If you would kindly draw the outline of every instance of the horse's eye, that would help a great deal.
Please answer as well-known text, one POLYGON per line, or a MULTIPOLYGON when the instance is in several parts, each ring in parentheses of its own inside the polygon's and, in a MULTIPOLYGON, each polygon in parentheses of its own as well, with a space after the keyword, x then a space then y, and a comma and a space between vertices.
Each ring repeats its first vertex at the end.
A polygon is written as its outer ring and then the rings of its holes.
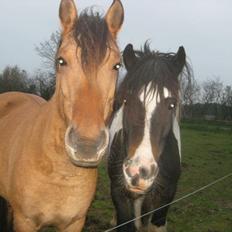
POLYGON ((172 110, 176 108, 177 104, 177 100, 176 99, 172 97, 169 97, 165 99, 166 107, 169 109, 167 110, 172 110))
POLYGON ((176 105, 175 103, 170 103, 168 107, 169 110, 175 109, 176 105))
POLYGON ((113 69, 117 71, 118 71, 122 65, 120 64, 122 63, 117 63, 117 64, 113 66, 113 69))
POLYGON ((68 64, 67 63, 64 59, 65 58, 60 57, 56 60, 56 64, 60 66, 64 66, 68 64))

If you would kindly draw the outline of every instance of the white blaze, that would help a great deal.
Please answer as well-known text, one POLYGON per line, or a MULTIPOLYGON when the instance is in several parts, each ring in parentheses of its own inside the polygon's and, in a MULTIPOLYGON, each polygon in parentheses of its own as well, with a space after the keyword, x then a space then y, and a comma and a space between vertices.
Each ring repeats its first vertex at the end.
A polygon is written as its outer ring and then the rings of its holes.
POLYGON ((166 98, 171 97, 171 93, 165 86, 163 89, 164 98, 166 98))
MULTIPOLYGON (((154 164, 157 165, 157 164, 154 159, 153 155, 151 142, 150 137, 151 120, 153 113, 154 112, 158 102, 160 101, 160 97, 157 90, 153 94, 152 90, 146 98, 145 107, 145 118, 144 135, 142 140, 140 144, 137 148, 135 152, 134 159, 141 157, 146 160, 149 160, 156 163, 154 164)), ((144 91, 141 92, 140 97, 141 102, 145 101, 144 100, 144 91)), ((150 87, 150 83, 147 88, 148 90, 150 87)))
POLYGON ((176 117, 177 116, 174 116, 173 125, 173 132, 178 144, 179 154, 181 159, 181 145, 180 130, 179 124, 176 117))
POLYGON ((116 133, 123 128, 123 113, 124 103, 121 107, 116 113, 110 127, 110 140, 109 147, 111 146, 113 139, 116 133))
MULTIPOLYGON (((179 154, 181 158, 181 146, 180 131, 179 124, 177 119, 176 116, 174 116, 173 121, 173 132, 178 144, 179 154)), ((171 97, 171 92, 165 87, 163 89, 165 99, 166 98, 171 97)), ((178 108, 177 111, 179 110, 178 108)))

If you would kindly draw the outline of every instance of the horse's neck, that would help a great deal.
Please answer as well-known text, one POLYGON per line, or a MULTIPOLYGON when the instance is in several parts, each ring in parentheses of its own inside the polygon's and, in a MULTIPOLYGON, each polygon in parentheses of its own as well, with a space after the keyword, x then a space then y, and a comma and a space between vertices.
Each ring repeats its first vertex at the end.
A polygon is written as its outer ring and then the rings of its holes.
POLYGON ((61 172, 66 172, 66 169, 70 168, 71 165, 67 154, 66 153, 64 141, 65 132, 67 127, 64 115, 62 114, 63 110, 62 105, 58 100, 57 96, 53 96, 53 98, 42 106, 38 116, 38 118, 35 122, 33 133, 33 138, 35 149, 39 151, 35 155, 34 159, 39 159, 38 163, 42 164, 42 171, 54 171, 54 167, 61 172))
MULTIPOLYGON (((63 140, 66 128, 67 128, 65 119, 64 115, 62 115, 63 110, 63 106, 58 102, 56 97, 53 97, 49 102, 45 104, 45 106, 41 109, 40 116, 41 121, 40 123, 42 127, 44 136, 49 144, 56 145, 64 145, 58 140, 63 140)), ((46 145, 46 142, 45 144, 42 145, 46 145)))

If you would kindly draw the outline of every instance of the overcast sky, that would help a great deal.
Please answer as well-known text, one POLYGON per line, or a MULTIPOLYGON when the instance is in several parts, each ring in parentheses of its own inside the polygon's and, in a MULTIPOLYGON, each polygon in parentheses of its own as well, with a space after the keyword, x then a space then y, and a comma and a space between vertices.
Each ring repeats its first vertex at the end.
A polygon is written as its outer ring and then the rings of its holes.
MULTIPOLYGON (((123 49, 127 43, 133 43, 135 48, 139 48, 147 39, 150 39, 152 48, 164 52, 177 51, 178 47, 183 45, 192 64, 195 76, 199 80, 205 80, 218 76, 226 84, 232 84, 232 0, 125 0, 121 0, 125 9, 125 21, 121 32, 118 37, 120 48, 123 49)), ((34 48, 41 42, 48 39, 51 33, 59 29, 58 9, 60 0, 0 0, 0 72, 7 65, 18 65, 23 69, 32 72, 41 67, 41 60, 37 55, 34 48)), ((105 12, 111 4, 113 0, 76 0, 76 4, 79 10, 95 4, 101 11, 105 12)))

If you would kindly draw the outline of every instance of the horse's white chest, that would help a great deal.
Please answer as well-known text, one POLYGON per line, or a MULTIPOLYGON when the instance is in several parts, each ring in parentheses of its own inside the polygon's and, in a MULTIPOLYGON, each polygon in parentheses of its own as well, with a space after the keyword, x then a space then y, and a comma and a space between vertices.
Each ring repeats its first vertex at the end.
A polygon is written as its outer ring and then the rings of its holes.
POLYGON ((142 219, 138 217, 140 217, 142 212, 141 209, 142 211, 142 206, 144 199, 144 197, 141 197, 137 199, 134 202, 134 206, 135 218, 138 218, 135 221, 135 226, 138 230, 140 229, 142 225, 141 220, 142 219))

